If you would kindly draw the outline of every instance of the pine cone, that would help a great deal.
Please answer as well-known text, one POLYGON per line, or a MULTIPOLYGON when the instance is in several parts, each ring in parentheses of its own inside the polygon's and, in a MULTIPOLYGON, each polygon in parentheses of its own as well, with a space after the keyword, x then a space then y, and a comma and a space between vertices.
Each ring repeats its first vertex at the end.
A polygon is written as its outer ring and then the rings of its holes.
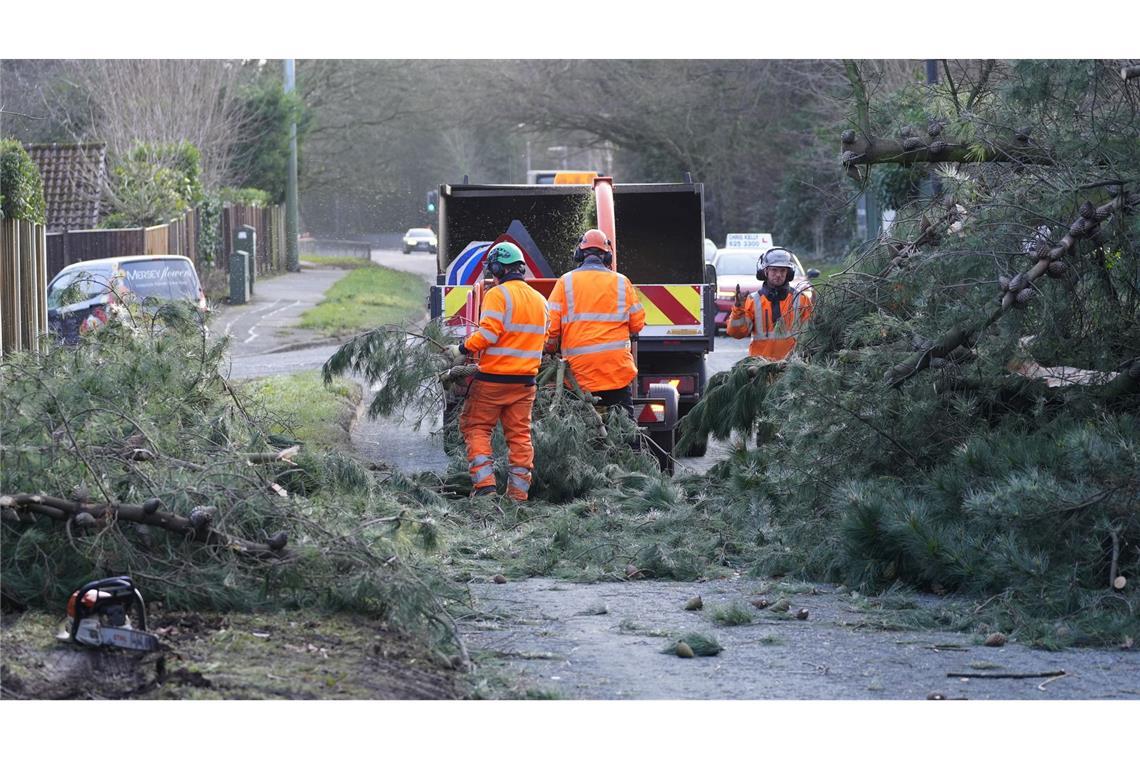
POLYGON ((1022 309, 1030 300, 1036 296, 1036 290, 1027 287, 1018 292, 1015 301, 1015 306, 1022 309))
POLYGON ((142 507, 144 514, 150 515, 156 512, 162 504, 161 500, 157 498, 150 498, 143 502, 142 507))
POLYGON ((270 549, 276 552, 284 548, 288 540, 288 534, 284 531, 280 531, 272 536, 267 540, 267 544, 270 549))
POLYGON ((847 129, 842 132, 841 137, 842 143, 845 145, 849 145, 854 143, 856 135, 855 131, 851 129, 847 129))
POLYGON ((1010 290, 1011 279, 1003 275, 999 276, 999 280, 998 280, 1001 291, 1004 292, 1010 290))
POLYGON ((121 451, 124 456, 130 456, 134 450, 142 448, 146 442, 146 437, 141 433, 136 433, 124 439, 121 446, 121 451))
POLYGON ((902 146, 905 151, 916 151, 922 149, 925 145, 923 141, 916 137, 907 137, 902 140, 902 146))
POLYGON ((942 124, 938 121, 932 121, 928 126, 927 130, 927 134, 931 137, 936 137, 940 135, 943 129, 942 124))
POLYGON ((933 156, 941 154, 947 149, 947 145, 944 141, 936 140, 930 143, 928 147, 928 152, 933 156))
POLYGON ((194 509, 189 516, 189 520, 192 525, 197 531, 212 522, 216 513, 216 507, 210 506, 200 507, 194 509))
POLYGON ((841 156, 841 160, 844 165, 848 165, 858 157, 858 154, 852 151, 844 151, 841 156))
POLYGON ((97 524, 96 518, 91 514, 87 512, 80 512, 73 516, 73 523, 76 528, 80 530, 85 530, 94 529, 97 524))
POLYGON ((1054 278, 1059 278, 1064 275, 1067 269, 1066 263, 1062 261, 1052 261, 1049 265, 1046 271, 1048 276, 1054 278))
POLYGON ((913 136, 914 132, 914 128, 910 125, 902 125, 899 130, 899 134, 901 138, 907 138, 913 136))
POLYGON ((1082 217, 1075 220, 1069 229, 1069 234, 1075 239, 1083 237, 1092 225, 1090 221, 1082 217))
POLYGON ((1008 290, 1015 293, 1021 291, 1028 283, 1028 279, 1024 273, 1018 273, 1009 282, 1008 290))
POLYGON ((1088 220, 1095 220, 1096 216, 1096 207, 1091 202, 1086 200, 1080 207, 1079 212, 1080 216, 1088 220))

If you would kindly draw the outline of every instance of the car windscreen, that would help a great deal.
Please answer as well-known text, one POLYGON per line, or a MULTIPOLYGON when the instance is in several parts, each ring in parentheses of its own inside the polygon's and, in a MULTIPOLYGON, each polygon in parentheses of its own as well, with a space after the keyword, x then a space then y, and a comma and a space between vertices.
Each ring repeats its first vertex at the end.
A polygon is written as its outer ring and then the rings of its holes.
POLYGON ((87 300, 110 293, 112 289, 112 273, 110 267, 93 267, 85 269, 76 269, 61 274, 49 286, 47 297, 47 308, 52 309, 87 300))
POLYGON ((151 261, 136 261, 126 262, 120 265, 123 275, 123 281, 127 288, 141 299, 152 298, 163 300, 187 300, 196 301, 199 297, 199 282, 193 267, 188 261, 167 259, 151 261))
POLYGON ((407 237, 416 238, 430 238, 434 237, 434 233, 432 231, 424 229, 412 229, 407 232, 407 237))
POLYGON ((733 255, 731 256, 720 256, 715 265, 717 276, 728 275, 755 275, 758 256, 733 255))
MULTIPOLYGON (((739 254, 726 256, 722 254, 715 264, 717 275, 742 275, 755 274, 761 255, 758 251, 756 254, 739 254)), ((806 277, 803 268, 797 259, 793 259, 793 278, 801 279, 806 277)))

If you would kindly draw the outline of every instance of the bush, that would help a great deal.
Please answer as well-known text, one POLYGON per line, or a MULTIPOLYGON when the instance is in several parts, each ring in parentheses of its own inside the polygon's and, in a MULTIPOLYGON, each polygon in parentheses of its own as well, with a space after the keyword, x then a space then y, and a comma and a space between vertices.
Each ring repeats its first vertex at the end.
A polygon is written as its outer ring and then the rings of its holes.
POLYGON ((200 176, 200 154, 197 148, 188 142, 183 141, 178 143, 140 144, 130 151, 113 169, 111 183, 113 212, 99 225, 105 228, 142 227, 165 224, 204 200, 200 176))
POLYGON ((264 207, 272 205, 272 198, 268 192, 254 187, 224 187, 217 194, 222 203, 255 207, 264 207))
POLYGON ((0 218, 11 219, 21 219, 44 224, 46 217, 46 212, 42 181, 38 168, 18 141, 12 140, 0 140, 0 218))

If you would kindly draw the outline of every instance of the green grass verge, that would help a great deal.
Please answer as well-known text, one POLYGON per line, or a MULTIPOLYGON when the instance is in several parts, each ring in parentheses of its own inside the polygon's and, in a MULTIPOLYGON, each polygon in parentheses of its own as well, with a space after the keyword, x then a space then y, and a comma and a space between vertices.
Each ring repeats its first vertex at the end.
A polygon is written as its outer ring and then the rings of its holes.
POLYGON ((351 450, 349 429, 363 392, 357 383, 341 378, 327 386, 322 382, 319 370, 290 374, 250 381, 249 391, 263 407, 269 418, 275 421, 269 432, 302 441, 307 448, 351 450))
POLYGON ((823 281, 835 274, 846 269, 848 265, 840 261, 827 261, 817 262, 801 261, 806 269, 814 268, 819 270, 821 274, 816 280, 816 282, 823 281))
POLYGON ((302 261, 318 266, 341 269, 348 269, 352 270, 366 268, 373 268, 381 266, 369 259, 365 259, 353 257, 301 257, 302 261))
POLYGON ((415 319, 423 315, 426 309, 427 284, 420 276, 377 266, 354 269, 327 291, 325 300, 301 315, 300 327, 335 336, 345 336, 386 324, 398 323, 415 319))

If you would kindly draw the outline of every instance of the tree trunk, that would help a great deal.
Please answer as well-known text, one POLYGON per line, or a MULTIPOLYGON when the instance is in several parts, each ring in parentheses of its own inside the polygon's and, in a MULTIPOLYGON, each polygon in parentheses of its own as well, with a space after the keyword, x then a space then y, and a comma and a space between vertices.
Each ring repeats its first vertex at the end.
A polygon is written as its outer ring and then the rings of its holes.
POLYGON ((279 558, 287 540, 283 534, 276 535, 267 543, 258 543, 226 535, 210 527, 208 517, 203 519, 186 518, 172 513, 149 510, 143 505, 113 503, 103 504, 87 504, 50 496, 20 493, 0 496, 0 507, 14 509, 18 515, 21 510, 50 517, 57 520, 65 520, 84 515, 87 521, 121 520, 159 527, 173 532, 185 534, 206 543, 220 544, 254 556, 265 558, 279 558))

